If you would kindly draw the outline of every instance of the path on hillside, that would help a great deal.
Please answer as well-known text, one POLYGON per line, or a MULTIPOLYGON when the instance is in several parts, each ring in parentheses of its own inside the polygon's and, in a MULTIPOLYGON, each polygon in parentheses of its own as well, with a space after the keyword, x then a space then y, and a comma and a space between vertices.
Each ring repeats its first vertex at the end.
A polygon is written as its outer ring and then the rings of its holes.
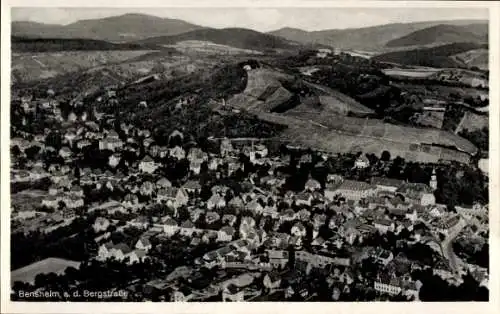
POLYGON ((464 114, 456 128, 454 132, 456 134, 458 134, 461 130, 461 128, 466 119, 467 114, 464 114))

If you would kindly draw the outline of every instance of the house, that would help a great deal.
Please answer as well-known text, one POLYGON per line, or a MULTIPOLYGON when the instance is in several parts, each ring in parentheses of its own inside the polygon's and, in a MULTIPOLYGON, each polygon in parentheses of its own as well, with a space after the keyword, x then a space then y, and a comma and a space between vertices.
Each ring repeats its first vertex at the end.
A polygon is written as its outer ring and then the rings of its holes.
POLYGON ((263 279, 263 286, 270 290, 274 290, 279 288, 281 284, 281 277, 279 273, 275 272, 271 272, 267 274, 266 274, 263 279))
POLYGON ((72 152, 71 151, 68 147, 64 146, 66 147, 62 147, 59 151, 59 156, 66 160, 70 158, 72 156, 72 152))
POLYGON ((317 180, 310 178, 310 180, 309 178, 305 184, 305 190, 308 191, 312 192, 317 190, 321 189, 321 185, 317 180))
POLYGON ((84 200, 79 196, 70 194, 70 195, 64 197, 62 200, 64 203, 67 209, 73 209, 80 208, 84 206, 84 200))
POLYGON ((229 214, 224 214, 222 217, 222 224, 225 224, 233 227, 237 220, 237 217, 235 215, 229 214))
POLYGON ((171 236, 175 234, 179 229, 177 222, 173 219, 169 217, 163 223, 163 231, 167 236, 171 236))
POLYGON ((139 239, 135 245, 135 248, 139 250, 143 250, 147 252, 148 251, 152 248, 152 245, 149 239, 144 237, 143 237, 139 239))
POLYGON ((363 169, 367 168, 370 164, 369 161, 366 156, 362 155, 360 155, 355 161, 354 167, 357 169, 363 169))
POLYGON ((154 140, 150 138, 145 138, 143 141, 143 145, 145 148, 149 148, 152 144, 153 146, 154 140))
POLYGON ((240 198, 242 197, 234 197, 229 201, 228 206, 233 207, 231 208, 239 209, 244 207, 244 204, 242 199, 240 198))
POLYGON ((328 174, 326 180, 326 182, 334 184, 339 184, 343 181, 343 177, 339 175, 335 174, 328 174))
POLYGON ((128 246, 124 243, 120 243, 116 245, 114 245, 111 249, 111 257, 113 257, 117 259, 118 260, 124 260, 128 255, 128 254, 132 252, 132 251, 129 246, 128 246))
POLYGON ((109 150, 114 151, 123 147, 123 143, 119 138, 111 137, 108 135, 107 137, 100 140, 99 143, 99 149, 102 150, 109 150))
POLYGON ((220 146, 220 154, 223 158, 224 157, 231 155, 233 153, 234 149, 229 139, 226 138, 222 140, 220 146))
POLYGON ((153 173, 158 167, 156 163, 154 161, 150 156, 147 156, 143 158, 143 159, 139 164, 139 170, 146 173, 153 173))
POLYGON ((246 209, 255 213, 262 213, 264 208, 263 207, 258 201, 254 199, 255 200, 253 200, 245 205, 245 207, 246 209))
POLYGON ((166 178, 163 177, 156 182, 156 186, 158 189, 162 189, 167 188, 172 186, 171 182, 166 178))
POLYGON ((70 188, 69 193, 69 194, 74 195, 79 197, 83 197, 84 196, 84 192, 82 188, 81 187, 77 185, 74 185, 70 188))
POLYGON ((211 158, 208 163, 208 169, 214 171, 218 169, 219 165, 221 165, 223 164, 223 160, 219 158, 211 158))
POLYGON ((315 214, 313 218, 313 225, 314 229, 318 229, 322 226, 326 224, 326 220, 327 218, 325 214, 315 214))
POLYGON ((298 206, 311 206, 311 203, 313 199, 313 197, 311 193, 302 192, 302 193, 297 194, 295 197, 295 204, 298 206))
POLYGON ((191 236, 195 230, 196 229, 194 224, 189 220, 187 220, 183 222, 180 227, 180 234, 184 236, 191 236))
POLYGON ((92 145, 92 143, 87 139, 83 139, 77 142, 77 148, 81 150, 82 149, 86 147, 88 147, 92 145))
POLYGON ((110 156, 108 160, 108 165, 113 168, 115 168, 120 162, 121 158, 121 154, 117 153, 115 153, 110 156))
POLYGON ((125 207, 132 208, 136 206, 139 203, 138 196, 134 194, 127 194, 124 198, 122 203, 125 207))
POLYGON ((459 225, 464 223, 464 222, 460 215, 455 215, 450 217, 438 220, 435 226, 437 231, 442 233, 447 236, 448 235, 454 231, 459 225))
POLYGON ((220 216, 217 212, 211 211, 209 212, 207 212, 205 218, 205 222, 209 225, 215 223, 215 222, 220 220, 220 216))
POLYGON ((189 200, 189 196, 185 189, 181 188, 171 187, 167 187, 169 188, 162 189, 158 191, 157 196, 157 201, 160 202, 165 201, 167 205, 173 207, 173 208, 177 208, 186 204, 187 204, 188 200, 189 200))
POLYGON ((412 203, 417 204, 424 206, 435 205, 435 198, 432 189, 428 185, 420 183, 405 183, 397 189, 396 194, 401 196, 406 200, 412 203))
POLYGON ((114 246, 112 242, 107 242, 109 243, 102 244, 100 247, 99 246, 97 259, 101 260, 105 260, 111 257, 112 257, 113 253, 112 251, 114 246))
POLYGON ((127 222, 127 225, 130 225, 140 229, 147 229, 149 226, 149 220, 147 216, 142 215, 140 216, 139 216, 134 219, 127 222))
POLYGON ((146 259, 147 255, 146 256, 147 252, 145 250, 137 249, 127 254, 128 259, 129 258, 128 262, 129 266, 131 264, 143 262, 146 259))
POLYGON ((374 289, 379 292, 391 295, 395 295, 402 294, 408 297, 409 296, 418 297, 418 284, 414 282, 409 278, 401 278, 390 275, 386 273, 380 273, 374 283, 374 289))
POLYGON ((202 151, 200 148, 195 147, 191 149, 190 150, 187 157, 187 159, 191 162, 189 163, 195 162, 199 162, 200 164, 204 161, 208 160, 208 154, 202 151))
POLYGON ((185 153, 184 149, 183 149, 179 146, 175 146, 174 148, 170 149, 169 153, 169 157, 170 156, 178 160, 184 159, 185 157, 185 153))
POLYGON ((222 208, 226 206, 226 203, 225 198, 218 193, 214 193, 208 200, 207 203, 207 208, 210 209, 218 208, 222 208))
POLYGON ((362 199, 373 195, 375 191, 372 185, 365 182, 359 181, 346 180, 336 189, 336 193, 340 194, 348 200, 358 201, 362 199))
POLYGON ((154 185, 153 183, 149 181, 144 181, 146 182, 143 182, 140 188, 140 194, 147 196, 152 194, 154 190, 154 185))
POLYGON ((285 267, 287 264, 289 260, 289 252, 284 250, 275 250, 269 249, 271 250, 267 250, 267 255, 269 259, 270 264, 275 268, 281 269, 285 267))
POLYGON ((394 232, 395 226, 394 222, 390 220, 386 219, 378 219, 373 222, 374 227, 380 232, 382 233, 386 233, 389 231, 394 232))
POLYGON ((381 191, 396 192, 398 188, 402 185, 403 185, 404 181, 400 180, 387 178, 383 177, 373 177, 371 180, 371 184, 376 187, 377 191, 381 191))
POLYGON ((93 228, 96 233, 104 231, 106 231, 110 225, 110 223, 108 219, 101 217, 97 217, 93 225, 93 228))
POLYGON ((50 195, 43 199, 41 205, 46 207, 49 208, 57 208, 59 203, 59 198, 55 196, 50 195))
POLYGON ((169 139, 169 143, 172 139, 176 138, 180 138, 178 139, 182 140, 184 139, 184 134, 177 130, 174 130, 169 136, 168 141, 169 139))
POLYGON ((385 266, 389 264, 394 258, 393 254, 391 251, 385 250, 381 248, 377 247, 373 253, 375 259, 383 265, 385 266))
POLYGON ((291 235, 299 237, 305 237, 306 233, 306 229, 304 225, 300 222, 298 222, 294 224, 291 229, 291 235))
POLYGON ((189 169, 196 175, 200 174, 201 170, 201 166, 203 162, 204 161, 197 160, 193 160, 195 161, 190 162, 189 169))
POLYGON ((217 241, 222 242, 227 242, 232 241, 233 238, 236 232, 236 230, 231 226, 223 226, 217 233, 217 241))
POLYGON ((73 132, 71 131, 67 131, 64 135, 64 142, 69 144, 71 146, 73 142, 77 135, 73 132))
POLYGON ((196 193, 200 192, 201 188, 201 186, 199 182, 194 180, 188 180, 183 186, 183 187, 187 192, 192 193, 196 193))

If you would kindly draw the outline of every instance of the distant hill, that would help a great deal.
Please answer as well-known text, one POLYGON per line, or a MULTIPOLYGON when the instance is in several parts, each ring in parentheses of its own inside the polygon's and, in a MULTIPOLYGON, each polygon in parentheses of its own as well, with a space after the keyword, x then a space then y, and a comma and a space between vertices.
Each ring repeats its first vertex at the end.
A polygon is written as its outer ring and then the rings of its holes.
POLYGON ((488 24, 473 24, 465 26, 442 24, 419 30, 397 39, 389 41, 386 45, 388 47, 393 47, 414 46, 419 45, 442 44, 460 42, 486 43, 488 39, 488 24))
POLYGON ((232 28, 218 29, 204 28, 172 36, 164 36, 148 38, 134 43, 144 44, 165 45, 171 45, 179 42, 195 40, 198 41, 205 41, 237 48, 257 50, 263 51, 271 49, 290 49, 298 47, 300 45, 283 38, 272 35, 262 33, 252 30, 241 28, 232 28))
POLYGON ((430 48, 423 48, 410 50, 390 52, 375 56, 373 60, 382 62, 399 63, 399 64, 412 65, 436 67, 465 67, 468 65, 452 56, 472 50, 481 49, 487 49, 487 44, 465 43, 453 43, 430 48))
POLYGON ((112 41, 116 42, 138 40, 155 36, 174 35, 202 28, 201 26, 195 25, 181 20, 175 19, 162 18, 154 16, 139 14, 126 14, 123 15, 97 19, 82 20, 66 25, 47 24, 22 21, 18 21, 12 22, 12 35, 15 36, 42 38, 82 38, 112 41))
POLYGON ((457 25, 470 25, 483 24, 487 25, 487 21, 477 20, 456 20, 454 21, 436 21, 409 23, 398 23, 362 28, 342 29, 338 29, 315 31, 310 32, 298 29, 290 28, 283 28, 269 33, 271 34, 302 43, 317 43, 343 49, 374 50, 382 50, 386 49, 386 44, 391 41, 408 35, 416 31, 442 24, 457 25))
POLYGON ((116 44, 100 40, 84 39, 72 39, 50 38, 28 38, 13 36, 11 38, 11 50, 14 52, 44 52, 67 51, 94 51, 117 50, 140 50, 153 48, 155 47, 148 47, 144 45, 123 43, 125 44, 116 44))

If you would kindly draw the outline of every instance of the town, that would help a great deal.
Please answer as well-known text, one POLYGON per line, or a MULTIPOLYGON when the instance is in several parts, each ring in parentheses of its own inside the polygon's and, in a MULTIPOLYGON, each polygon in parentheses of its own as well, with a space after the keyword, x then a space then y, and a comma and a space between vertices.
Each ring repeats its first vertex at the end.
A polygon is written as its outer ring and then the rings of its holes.
MULTIPOLYGON (((402 301, 452 300, 456 298, 488 299, 488 204, 475 200, 470 204, 439 203, 440 174, 448 165, 427 164, 427 175, 419 181, 390 177, 386 174, 402 163, 400 158, 381 151, 379 156, 361 154, 335 154, 257 139, 233 139, 225 137, 209 137, 203 142, 195 140, 179 126, 167 136, 155 134, 155 130, 137 126, 117 115, 99 111, 99 106, 85 107, 77 100, 63 106, 52 88, 42 96, 22 95, 13 99, 11 110, 11 177, 12 205, 11 224, 12 300, 36 300, 20 296, 37 291, 61 291, 46 299, 73 301, 100 300, 100 295, 71 293, 81 291, 111 291, 109 300, 194 301, 351 301, 397 300, 402 301)), ((114 103, 117 93, 110 87, 103 102, 114 103)), ((187 103, 180 101, 178 111, 187 103)), ((143 100, 137 106, 148 107, 143 100)))

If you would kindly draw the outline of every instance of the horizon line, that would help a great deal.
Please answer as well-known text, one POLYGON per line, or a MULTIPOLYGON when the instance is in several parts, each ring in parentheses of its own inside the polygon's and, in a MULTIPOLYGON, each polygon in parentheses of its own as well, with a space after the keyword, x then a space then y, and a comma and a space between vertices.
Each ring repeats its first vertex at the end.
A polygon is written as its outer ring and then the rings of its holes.
POLYGON ((11 19, 11 25, 15 22, 34 23, 46 25, 62 26, 62 27, 85 21, 93 21, 121 17, 129 15, 133 15, 151 17, 167 20, 173 20, 180 21, 205 28, 214 29, 226 29, 235 28, 248 29, 263 33, 270 33, 285 29, 293 29, 305 32, 315 32, 335 30, 349 30, 370 28, 398 24, 405 24, 439 22, 462 21, 473 21, 489 23, 489 19, 461 18, 454 19, 432 20, 428 20, 408 22, 409 21, 401 22, 394 22, 370 25, 370 26, 339 28, 325 28, 312 30, 308 30, 295 26, 291 26, 285 25, 281 27, 267 31, 261 31, 253 28, 233 26, 235 27, 217 27, 201 25, 194 22, 189 22, 183 19, 177 18, 163 17, 152 14, 138 13, 129 12, 131 13, 127 13, 116 15, 112 15, 104 17, 98 18, 79 19, 73 22, 67 23, 47 23, 24 19, 11 19))

